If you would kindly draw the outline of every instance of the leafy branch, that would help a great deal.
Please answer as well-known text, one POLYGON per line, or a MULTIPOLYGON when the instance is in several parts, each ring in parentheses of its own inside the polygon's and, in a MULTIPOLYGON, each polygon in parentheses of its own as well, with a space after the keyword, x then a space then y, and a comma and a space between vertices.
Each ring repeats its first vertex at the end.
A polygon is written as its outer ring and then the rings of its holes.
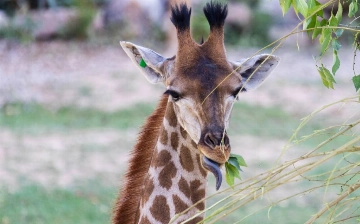
MULTIPOLYGON (((351 26, 351 24, 360 19, 360 16, 355 16, 358 11, 359 5, 359 0, 340 1, 332 0, 325 4, 321 4, 316 0, 280 0, 280 4, 283 14, 287 13, 292 6, 297 15, 304 17, 303 24, 303 30, 307 30, 308 35, 313 39, 318 38, 321 49, 320 55, 317 59, 317 70, 325 87, 333 89, 336 82, 334 77, 340 66, 340 60, 338 56, 338 53, 342 45, 338 39, 344 34, 345 27, 357 28, 360 26, 351 26), (332 49, 333 61, 331 69, 326 68, 322 62, 322 58, 329 49, 332 49), (347 26, 342 24, 344 4, 348 3, 351 1, 348 7, 349 7, 348 17, 350 18, 355 17, 347 26), (324 15, 324 9, 332 4, 332 8, 330 18, 326 18, 324 15), (336 2, 338 2, 336 14, 334 12, 334 7, 336 2)), ((358 38, 359 30, 355 30, 354 39, 354 63, 355 65, 356 51, 360 49, 360 46, 358 38)), ((360 87, 360 74, 356 75, 355 66, 353 66, 354 75, 352 80, 357 92, 360 87)))

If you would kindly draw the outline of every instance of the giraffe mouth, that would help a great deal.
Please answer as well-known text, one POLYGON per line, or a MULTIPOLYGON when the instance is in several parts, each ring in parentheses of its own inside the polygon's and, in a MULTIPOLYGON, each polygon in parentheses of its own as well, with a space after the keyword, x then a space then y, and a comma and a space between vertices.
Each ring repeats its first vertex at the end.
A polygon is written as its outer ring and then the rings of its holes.
POLYGON ((210 159, 205 156, 203 156, 203 163, 202 163, 204 168, 213 173, 216 179, 216 189, 217 191, 220 187, 222 182, 222 174, 220 168, 220 164, 210 159))

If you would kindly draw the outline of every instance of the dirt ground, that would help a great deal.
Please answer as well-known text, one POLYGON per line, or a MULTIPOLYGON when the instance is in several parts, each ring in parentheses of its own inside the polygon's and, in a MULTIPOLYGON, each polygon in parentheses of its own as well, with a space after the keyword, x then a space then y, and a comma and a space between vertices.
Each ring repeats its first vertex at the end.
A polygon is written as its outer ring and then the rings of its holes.
MULTIPOLYGON (((108 111, 116 110, 140 102, 156 101, 163 90, 162 86, 149 84, 136 69, 119 46, 94 46, 82 43, 64 42, 52 42, 36 43, 28 45, 17 45, 6 42, 0 42, 0 105, 9 102, 35 102, 55 108, 60 105, 73 105, 87 107, 94 107, 108 111)), ((318 86, 322 86, 320 77, 317 73, 313 57, 319 53, 313 47, 305 46, 298 51, 296 46, 286 46, 274 53, 281 58, 281 62, 267 82, 255 91, 243 95, 242 100, 253 104, 270 105, 281 105, 290 111, 295 112, 299 110, 298 105, 306 103, 307 107, 302 107, 301 111, 310 112, 321 102, 325 104, 344 97, 356 94, 351 84, 353 56, 353 49, 340 49, 339 56, 341 60, 341 67, 336 76, 335 90, 329 90, 318 86)), ((248 57, 255 53, 257 49, 228 49, 228 57, 232 60, 248 57)), ((332 60, 331 55, 325 58, 325 65, 331 68, 332 60)), ((360 71, 360 62, 355 65, 355 71, 360 71)))
MULTIPOLYGON (((96 46, 89 44, 69 42, 54 42, 34 43, 27 45, 18 45, 7 42, 0 42, 0 106, 10 102, 23 102, 38 103, 52 109, 64 106, 89 107, 107 111, 114 111, 139 103, 156 102, 164 90, 162 86, 149 84, 127 57, 120 46, 96 46)), ((7 186, 17 186, 22 176, 44 185, 53 184, 65 187, 82 179, 90 179, 95 176, 102 176, 109 181, 124 171, 128 152, 135 139, 136 131, 127 132, 90 130, 59 134, 54 132, 47 135, 34 136, 24 133, 20 136, 0 126, 0 184, 7 186)), ((253 105, 270 106, 277 106, 296 116, 305 115, 324 105, 357 94, 351 82, 352 74, 353 50, 344 48, 340 50, 341 67, 336 76, 335 90, 329 90, 323 87, 312 56, 318 54, 311 46, 302 47, 299 52, 295 46, 286 46, 274 53, 281 58, 281 62, 269 79, 257 90, 241 95, 240 100, 253 105)), ((242 136, 240 132, 233 142, 240 144, 242 148, 257 149, 257 153, 244 153, 249 163, 259 161, 275 161, 280 154, 285 141, 276 139, 265 142, 255 136, 242 136)), ((335 116, 350 116, 360 111, 358 105, 341 105, 326 111, 335 116)), ((252 55, 256 49, 228 49, 229 58, 235 60, 252 55)), ((330 68, 332 59, 328 57, 325 62, 330 68)), ((360 63, 356 63, 356 71, 360 72, 360 63)))

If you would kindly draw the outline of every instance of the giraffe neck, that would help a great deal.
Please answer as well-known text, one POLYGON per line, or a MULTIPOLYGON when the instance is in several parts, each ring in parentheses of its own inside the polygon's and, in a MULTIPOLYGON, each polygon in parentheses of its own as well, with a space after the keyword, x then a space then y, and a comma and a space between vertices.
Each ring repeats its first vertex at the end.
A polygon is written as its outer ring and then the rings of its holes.
MULTIPOLYGON (((170 219, 183 211, 205 197, 206 179, 207 173, 205 169, 201 166, 199 153, 196 145, 184 129, 180 125, 173 110, 173 106, 171 101, 168 102, 168 97, 163 96, 156 110, 148 119, 142 130, 139 140, 133 151, 129 169, 125 177, 125 183, 115 206, 114 210, 113 223, 118 224, 123 223, 127 224, 140 223, 169 223, 170 219), (146 141, 143 140, 147 137, 146 141)), ((177 219, 174 223, 178 223, 187 219, 206 207, 203 201, 177 219)), ((202 220, 204 217, 198 217, 187 223, 196 223, 202 220)))
MULTIPOLYGON (((173 110, 172 102, 169 102, 166 111, 162 127, 160 130, 158 141, 156 145, 148 174, 144 186, 144 193, 142 196, 139 209, 139 223, 169 223, 170 219, 183 211, 205 197, 206 179, 207 174, 200 162, 200 155, 195 144, 187 133, 180 125, 173 110)), ((201 202, 185 214, 178 218, 175 223, 183 221, 205 208, 204 202, 201 202)), ((196 223, 202 220, 204 217, 199 217, 188 223, 196 223)))

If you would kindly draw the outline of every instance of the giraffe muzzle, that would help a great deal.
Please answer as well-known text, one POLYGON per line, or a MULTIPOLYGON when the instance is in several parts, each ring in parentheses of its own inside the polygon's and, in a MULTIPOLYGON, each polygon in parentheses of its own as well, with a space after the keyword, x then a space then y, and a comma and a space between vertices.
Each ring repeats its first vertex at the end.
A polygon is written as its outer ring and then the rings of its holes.
POLYGON ((225 134, 224 136, 222 132, 215 133, 207 132, 209 133, 204 134, 198 144, 198 148, 204 156, 215 162, 221 166, 222 165, 229 159, 231 148, 228 136, 225 134))
POLYGON ((213 173, 216 179, 216 189, 217 191, 220 187, 222 182, 222 174, 220 168, 220 164, 210 159, 205 156, 203 156, 203 167, 209 171, 213 173))
POLYGON ((203 167, 214 175, 216 179, 216 191, 220 188, 222 181, 222 175, 220 167, 229 159, 231 149, 229 139, 226 133, 225 134, 221 131, 208 131, 203 134, 201 139, 198 144, 198 148, 203 155, 202 162, 203 167))

